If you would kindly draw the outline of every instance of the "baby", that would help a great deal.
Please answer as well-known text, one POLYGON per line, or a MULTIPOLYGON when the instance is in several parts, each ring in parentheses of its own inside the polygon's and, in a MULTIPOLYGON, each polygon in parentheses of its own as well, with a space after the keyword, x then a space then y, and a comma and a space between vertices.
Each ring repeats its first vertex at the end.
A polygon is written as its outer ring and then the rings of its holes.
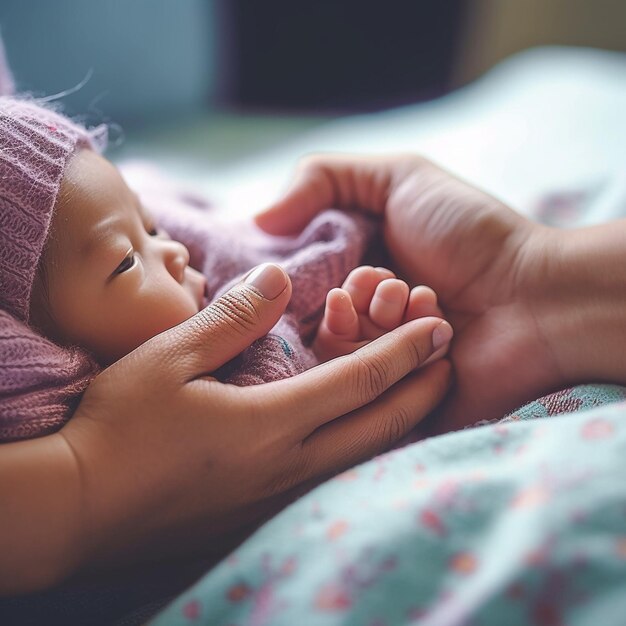
MULTIPOLYGON (((264 261, 279 262, 289 274, 293 285, 292 299, 283 317, 270 333, 217 373, 219 379, 239 385, 256 384, 294 375, 315 364, 348 353, 410 319, 428 315, 441 315, 434 292, 424 286, 412 289, 387 269, 360 264, 374 228, 364 219, 333 211, 320 216, 296 238, 271 238, 248 226, 229 227, 216 221, 210 213, 174 195, 145 198, 145 202, 127 186, 119 171, 99 154, 105 136, 102 127, 89 131, 60 115, 33 103, 3 96, 0 101, 0 307, 51 341, 68 355, 95 364, 93 372, 123 357, 148 339, 188 319, 264 261)), ((86 375, 75 384, 74 395, 82 391, 90 378, 86 375)), ((0 431, 0 438, 20 438, 6 431, 0 431)), ((50 431, 49 424, 39 432, 30 432, 30 437, 50 431)))

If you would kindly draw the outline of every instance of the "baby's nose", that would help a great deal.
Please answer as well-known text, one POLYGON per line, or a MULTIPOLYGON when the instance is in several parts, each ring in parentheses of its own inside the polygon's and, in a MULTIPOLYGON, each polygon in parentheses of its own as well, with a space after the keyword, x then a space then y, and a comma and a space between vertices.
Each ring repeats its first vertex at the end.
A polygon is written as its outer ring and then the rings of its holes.
POLYGON ((182 243, 172 240, 166 242, 166 247, 165 260, 166 266, 171 275, 180 283, 182 283, 184 276, 184 272, 189 263, 189 253, 187 248, 182 243))

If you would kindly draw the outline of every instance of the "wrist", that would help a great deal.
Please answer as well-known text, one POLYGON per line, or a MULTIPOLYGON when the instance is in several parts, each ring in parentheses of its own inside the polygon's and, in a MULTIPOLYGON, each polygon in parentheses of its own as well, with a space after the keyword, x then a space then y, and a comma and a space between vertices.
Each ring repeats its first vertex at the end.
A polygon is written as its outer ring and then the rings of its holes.
POLYGON ((80 550, 80 473, 74 458, 62 436, 57 433, 32 440, 4 444, 0 464, 0 491, 2 495, 2 535, 0 539, 2 562, 0 569, 0 595, 38 591, 58 584, 76 572, 81 561, 80 550))
POLYGON ((552 354, 561 378, 559 382, 562 386, 590 382, 605 382, 626 383, 626 366, 623 361, 622 348, 626 339, 626 220, 592 227, 573 230, 561 230, 542 227, 542 235, 538 241, 540 263, 535 264, 535 287, 529 296, 534 305, 538 327, 552 354))

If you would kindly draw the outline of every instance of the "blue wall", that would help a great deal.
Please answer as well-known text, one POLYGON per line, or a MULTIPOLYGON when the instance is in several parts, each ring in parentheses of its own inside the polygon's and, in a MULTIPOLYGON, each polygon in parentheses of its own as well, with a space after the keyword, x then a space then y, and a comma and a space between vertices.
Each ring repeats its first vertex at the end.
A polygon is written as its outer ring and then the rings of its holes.
POLYGON ((152 122, 156 119, 190 113, 204 107, 210 99, 215 73, 214 59, 215 51, 214 11, 211 0, 0 0, 0 30, 19 90, 29 90, 38 95, 50 95, 74 87, 92 70, 92 77, 80 91, 63 99, 69 114, 88 114, 90 118, 110 120, 126 124, 152 122))

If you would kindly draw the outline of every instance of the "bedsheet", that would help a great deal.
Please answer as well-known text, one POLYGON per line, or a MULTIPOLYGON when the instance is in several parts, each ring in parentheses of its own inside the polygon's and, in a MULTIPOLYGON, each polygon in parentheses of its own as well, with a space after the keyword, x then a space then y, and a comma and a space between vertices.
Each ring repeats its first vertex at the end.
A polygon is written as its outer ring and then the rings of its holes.
POLYGON ((530 405, 500 423, 433 438, 393 451, 335 477, 280 513, 153 621, 152 626, 204 625, 219 626, 397 626, 534 625, 545 626, 622 625, 626 620, 626 401, 623 387, 585 387, 539 405, 530 405), (622 398, 620 402, 546 419, 531 419, 556 413, 563 409, 622 398))

